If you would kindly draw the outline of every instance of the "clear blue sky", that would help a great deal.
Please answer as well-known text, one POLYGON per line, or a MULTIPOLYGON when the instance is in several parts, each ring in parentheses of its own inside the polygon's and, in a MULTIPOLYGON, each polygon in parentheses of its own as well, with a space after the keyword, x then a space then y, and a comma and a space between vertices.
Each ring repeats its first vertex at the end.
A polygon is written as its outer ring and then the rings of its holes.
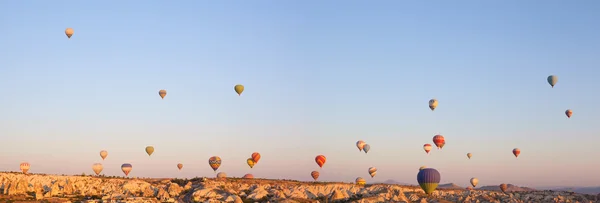
POLYGON ((252 173, 257 177, 309 180, 311 171, 319 169, 313 159, 319 153, 328 156, 319 180, 332 181, 352 181, 357 177, 368 177, 367 169, 371 166, 379 168, 378 175, 369 182, 391 179, 415 184, 418 168, 423 165, 439 169, 444 183, 451 182, 466 186, 471 177, 478 177, 481 185, 508 183, 530 186, 572 185, 582 186, 597 185, 600 181, 598 155, 598 101, 600 65, 600 2, 593 0, 570 2, 555 0, 492 2, 488 1, 139 1, 0 1, 0 84, 2 91, 0 102, 0 170, 17 170, 21 161, 29 161, 33 173, 92 173, 91 164, 103 162, 105 175, 122 175, 120 165, 127 162, 134 166, 130 176, 169 177, 214 176, 206 160, 216 154, 224 160, 220 170, 234 176, 252 173), (448 143, 427 157, 421 147, 437 133, 444 134, 448 143), (255 150, 264 157, 252 170, 244 162, 255 150), (360 153, 354 145, 360 138, 373 146, 369 154, 360 153), (435 112, 429 110, 427 101, 436 97, 440 103, 435 112), (560 78, 554 89, 545 80, 552 73, 560 78), (247 87, 240 98, 232 87, 239 82, 247 87), (145 155, 144 147, 152 144, 157 149, 151 158, 145 155), (523 150, 518 160, 510 153, 515 146, 523 150), (70 40, 63 32, 69 26, 76 31, 70 40), (108 158, 102 162, 98 151, 109 150, 108 158), (569 120, 563 113, 569 107, 575 114, 569 120), (160 88, 169 92, 163 101, 158 95, 160 88), (178 162, 185 164, 182 172, 175 169, 178 162), (473 158, 467 161, 466 152, 473 152, 473 158))

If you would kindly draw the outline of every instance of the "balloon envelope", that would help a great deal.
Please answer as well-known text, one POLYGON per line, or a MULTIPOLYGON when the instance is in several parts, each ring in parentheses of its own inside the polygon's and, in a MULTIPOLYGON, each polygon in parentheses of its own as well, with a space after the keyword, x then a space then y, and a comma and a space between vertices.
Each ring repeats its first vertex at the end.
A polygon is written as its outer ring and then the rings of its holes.
POLYGON ((370 151, 370 145, 369 144, 365 144, 363 148, 363 150, 365 153, 369 153, 367 152, 370 151))
POLYGON ((70 39, 74 33, 74 30, 71 28, 66 28, 65 32, 66 36, 70 39))
POLYGON ((163 100, 164 98, 167 94, 167 91, 165 90, 159 90, 159 95, 163 100))
POLYGON ((106 150, 102 150, 101 152, 100 150, 100 155, 103 161, 104 159, 105 161, 105 157, 106 158, 108 154, 106 150))
POLYGON ((243 177, 243 178, 248 179, 252 179, 255 177, 251 174, 245 174, 243 177))
POLYGON ((478 179, 476 178, 472 178, 471 177, 470 182, 474 188, 475 186, 476 188, 476 186, 478 183, 478 179))
POLYGON ((254 160, 252 158, 248 158, 247 160, 247 164, 251 167, 249 168, 253 168, 253 167, 255 164, 254 160))
POLYGON ((30 168, 30 164, 27 162, 22 162, 20 165, 20 169, 24 174, 28 174, 28 172, 30 168))
POLYGON ((217 178, 221 178, 222 179, 227 177, 227 174, 224 172, 221 172, 217 173, 217 178))
POLYGON ((317 171, 312 171, 311 174, 312 177, 316 182, 319 177, 320 173, 317 171))
POLYGON ((518 158, 519 154, 521 153, 520 149, 516 148, 514 148, 513 151, 512 150, 514 156, 518 158))
POLYGON ((571 109, 567 109, 565 112, 566 116, 569 118, 572 116, 573 112, 571 109))
POLYGON ((366 144, 363 140, 360 140, 356 142, 356 145, 360 152, 361 151, 362 151, 364 147, 365 143, 366 144))
POLYGON ((244 86, 240 84, 236 85, 234 87, 235 92, 240 96, 241 96, 241 94, 244 90, 244 86))
POLYGON ((146 152, 150 157, 154 151, 154 147, 152 146, 147 146, 145 149, 146 152))
POLYGON ((322 167, 325 163, 326 161, 326 157, 323 155, 319 155, 315 157, 315 161, 318 165, 321 169, 322 167))
POLYGON ((368 172, 372 178, 376 175, 377 171, 377 168, 373 167, 370 167, 368 170, 368 172))
POLYGON ((438 104, 438 101, 436 99, 433 99, 429 100, 429 108, 433 111, 434 111, 438 104))
POLYGON ((178 162, 177 167, 180 171, 183 167, 183 164, 179 163, 178 162))
POLYGON ((439 172, 435 169, 431 168, 426 168, 421 170, 420 170, 418 174, 417 175, 417 180, 419 184, 426 194, 431 194, 436 189, 439 184, 441 180, 441 176, 439 172))
POLYGON ((551 86, 553 88, 557 82, 558 81, 558 77, 554 75, 550 75, 549 77, 548 75, 547 81, 551 86))
POLYGON ((433 137, 433 141, 435 145, 436 145, 438 149, 442 149, 445 144, 445 138, 441 135, 436 135, 433 137))
POLYGON ((472 157, 472 153, 467 153, 467 157, 470 159, 472 157))
POLYGON ((499 186, 502 192, 506 192, 507 188, 507 185, 503 183, 504 184, 502 184, 499 186))
POLYGON ((102 164, 98 163, 96 163, 92 165, 92 170, 96 173, 94 174, 99 175, 103 169, 103 168, 102 164))
POLYGON ((217 156, 214 156, 209 158, 209 164, 211 168, 215 171, 220 167, 221 163, 221 158, 217 156))
POLYGON ((366 184, 366 180, 364 178, 360 177, 358 177, 358 179, 357 177, 355 181, 356 183, 356 184, 360 185, 364 185, 366 184))
POLYGON ((261 157, 260 153, 256 152, 252 153, 251 157, 255 163, 258 163, 261 157))
POLYGON ((125 175, 128 176, 128 175, 132 169, 132 165, 128 163, 124 163, 126 164, 122 164, 121 168, 125 175))
POLYGON ((424 143, 423 148, 428 155, 430 151, 431 151, 432 147, 430 144, 429 144, 425 144, 424 143))

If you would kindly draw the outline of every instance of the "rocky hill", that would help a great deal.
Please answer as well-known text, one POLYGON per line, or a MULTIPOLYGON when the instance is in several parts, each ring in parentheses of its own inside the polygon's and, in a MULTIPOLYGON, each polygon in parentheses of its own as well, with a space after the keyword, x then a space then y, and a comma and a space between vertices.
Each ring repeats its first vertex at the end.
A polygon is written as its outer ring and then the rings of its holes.
POLYGON ((171 179, 134 179, 81 176, 65 176, 34 174, 27 175, 16 173, 0 173, 0 188, 1 194, 0 201, 12 200, 20 202, 235 202, 239 203, 250 202, 371 202, 507 202, 600 202, 597 196, 565 192, 541 191, 514 192, 504 193, 496 191, 452 189, 440 189, 429 196, 425 195, 421 189, 415 186, 407 186, 380 184, 362 186, 346 183, 305 182, 282 180, 250 179, 228 178, 224 179, 202 178, 197 178, 189 180, 171 179))

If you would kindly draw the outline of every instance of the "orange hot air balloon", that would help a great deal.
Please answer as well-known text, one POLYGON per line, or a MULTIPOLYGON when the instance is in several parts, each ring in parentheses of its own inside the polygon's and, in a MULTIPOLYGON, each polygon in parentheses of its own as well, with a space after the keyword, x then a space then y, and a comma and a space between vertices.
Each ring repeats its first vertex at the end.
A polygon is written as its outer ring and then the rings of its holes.
POLYGON ((433 141, 435 145, 436 145, 438 149, 442 149, 445 144, 445 138, 441 135, 436 135, 433 137, 433 141))
POLYGON ((245 179, 254 179, 254 176, 251 174, 246 174, 242 177, 245 179))
POLYGON ((70 39, 74 33, 74 30, 71 28, 66 28, 65 32, 66 36, 70 39))
POLYGON ((259 162, 257 161, 259 161, 261 157, 260 153, 256 152, 255 152, 253 153, 252 153, 251 157, 254 162, 257 163, 259 162))
POLYGON ((315 157, 315 161, 319 166, 321 169, 322 167, 325 163, 326 161, 326 157, 323 155, 319 155, 315 157))
POLYGON ((317 181, 318 177, 319 179, 320 173, 317 171, 312 171, 311 174, 312 178, 316 181, 317 181))
POLYGON ((572 116, 573 112, 571 109, 567 109, 565 112, 566 116, 569 118, 572 116))
POLYGON ((521 153, 520 149, 516 148, 514 148, 512 152, 514 155, 514 156, 518 158, 519 154, 521 153))
POLYGON ((507 188, 508 188, 507 184, 503 184, 505 183, 502 184, 499 186, 502 192, 506 192, 507 188))
POLYGON ((428 155, 429 153, 430 152, 432 148, 431 144, 425 144, 424 143, 423 148, 428 155))
POLYGON ((179 163, 178 162, 177 167, 180 171, 183 167, 183 164, 179 163))
POLYGON ((27 162, 22 162, 20 165, 20 169, 24 174, 28 174, 28 170, 30 169, 30 164, 27 162))

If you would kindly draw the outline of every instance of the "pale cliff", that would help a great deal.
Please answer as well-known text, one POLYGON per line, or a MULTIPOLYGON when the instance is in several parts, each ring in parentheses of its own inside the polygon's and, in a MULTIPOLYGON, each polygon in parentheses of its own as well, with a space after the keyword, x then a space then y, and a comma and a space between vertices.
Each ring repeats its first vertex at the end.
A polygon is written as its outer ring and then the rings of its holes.
POLYGON ((26 175, 15 173, 0 173, 0 190, 3 194, 0 198, 0 203, 4 200, 17 200, 35 202, 66 202, 70 201, 95 202, 262 202, 496 202, 500 203, 521 202, 599 202, 597 196, 564 192, 542 191, 528 191, 503 193, 496 191, 449 189, 441 189, 427 197, 419 187, 381 184, 362 186, 344 183, 301 182, 278 180, 244 179, 231 178, 225 179, 193 179, 189 181, 164 179, 132 179, 104 178, 84 176, 30 175, 26 175))

